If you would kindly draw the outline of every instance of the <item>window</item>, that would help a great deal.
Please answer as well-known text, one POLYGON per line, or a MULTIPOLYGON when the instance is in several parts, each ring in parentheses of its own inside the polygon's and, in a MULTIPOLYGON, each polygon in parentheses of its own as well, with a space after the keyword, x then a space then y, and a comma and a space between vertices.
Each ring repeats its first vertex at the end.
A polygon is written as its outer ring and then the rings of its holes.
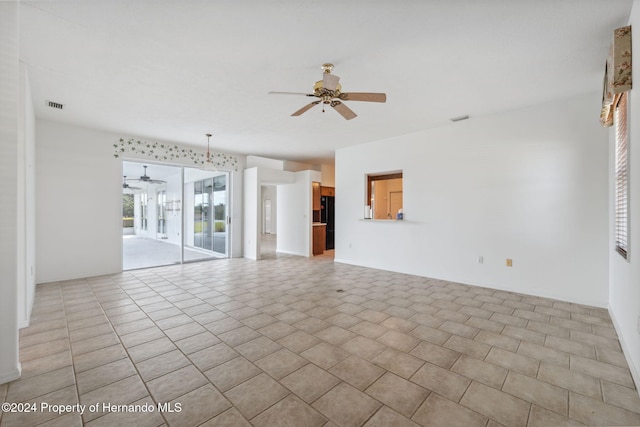
POLYGON ((402 171, 398 172, 392 172, 367 175, 367 197, 365 204, 368 208, 365 217, 380 220, 385 219, 400 219, 403 207, 403 176, 402 171))
MULTIPOLYGON (((122 213, 123 227, 129 230, 133 229, 134 225, 134 212, 135 208, 134 195, 132 194, 122 194, 122 213)), ((129 233, 124 234, 133 234, 133 232, 129 233)))
POLYGON ((157 229, 158 237, 162 239, 167 239, 167 217, 166 213, 167 205, 167 197, 166 190, 162 190, 157 192, 157 229))
POLYGON ((227 241, 226 234, 227 208, 227 174, 224 174, 199 181, 194 182, 194 246, 211 251, 226 254, 226 245, 227 241))
POLYGON ((620 97, 615 109, 614 115, 615 129, 615 248, 626 260, 628 257, 628 211, 629 201, 628 196, 629 182, 628 159, 628 150, 627 93, 625 92, 620 97))
POLYGON ((148 228, 148 220, 147 216, 148 212, 148 195, 145 193, 141 193, 140 196, 140 216, 141 220, 140 227, 141 230, 146 231, 148 228))

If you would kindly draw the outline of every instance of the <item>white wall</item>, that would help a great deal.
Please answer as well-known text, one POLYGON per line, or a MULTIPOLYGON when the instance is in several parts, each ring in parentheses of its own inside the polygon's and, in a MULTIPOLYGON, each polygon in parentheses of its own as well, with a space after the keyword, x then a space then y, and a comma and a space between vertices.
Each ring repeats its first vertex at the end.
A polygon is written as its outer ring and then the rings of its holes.
POLYGON ((260 255, 260 241, 259 237, 260 211, 259 200, 260 202, 260 187, 259 167, 244 169, 244 227, 243 234, 244 238, 243 253, 243 257, 251 259, 258 259, 260 255))
POLYGON ((229 196, 230 204, 228 214, 231 219, 231 223, 229 229, 231 233, 230 246, 230 257, 243 257, 243 235, 244 231, 243 214, 243 205, 244 201, 243 196, 243 172, 246 162, 246 156, 237 156, 238 160, 238 170, 230 171, 228 186, 231 190, 229 196))
MULTIPOLYGON (((123 135, 57 123, 38 120, 36 128, 36 162, 38 166, 36 173, 36 200, 38 207, 36 218, 37 233, 36 244, 37 265, 36 282, 40 283, 121 272, 122 236, 121 209, 122 159, 114 157, 114 145, 123 135)), ((242 252, 242 170, 245 161, 243 156, 239 156, 239 171, 230 172, 231 189, 240 186, 238 191, 232 190, 230 212, 232 217, 231 234, 231 256, 241 256, 242 252)), ((128 154, 127 160, 149 159, 128 154)), ((150 230, 155 230, 155 224, 149 223, 150 230)))
POLYGON ((322 163, 321 166, 321 185, 327 187, 335 187, 335 164, 326 164, 322 163))
POLYGON ((270 200, 271 204, 271 215, 270 234, 277 235, 277 186, 273 185, 263 185, 261 189, 261 201, 262 199, 261 208, 262 217, 261 224, 262 224, 261 231, 263 234, 265 231, 264 206, 264 200, 270 200))
MULTIPOLYGON (((630 173, 629 198, 630 205, 629 242, 629 257, 626 261, 615 251, 613 203, 615 193, 614 180, 615 167, 614 162, 614 132, 610 130, 611 140, 609 146, 609 179, 610 223, 609 233, 610 239, 608 246, 610 267, 609 284, 609 310, 612 317, 636 384, 640 386, 640 214, 640 113, 640 91, 637 87, 640 82, 640 71, 638 66, 634 66, 633 73, 636 88, 629 92, 629 168, 630 173)), ((632 26, 632 36, 634 40, 640 40, 640 1, 635 0, 629 21, 632 26)), ((632 44, 632 56, 640 59, 640 46, 637 42, 632 44)))
POLYGON ((104 132, 39 120, 37 124, 36 143, 36 197, 38 208, 36 218, 37 233, 36 244, 37 265, 36 282, 40 283, 121 272, 122 244, 121 202, 122 162, 114 157, 113 143, 121 136, 104 132))
POLYGON ((277 196, 278 211, 277 222, 278 235, 276 245, 276 251, 284 253, 308 257, 312 255, 312 221, 311 217, 312 207, 312 181, 320 181, 320 172, 316 171, 306 170, 294 173, 294 184, 278 185, 277 196))
POLYGON ((336 162, 336 261, 367 266, 600 306, 607 305, 607 132, 600 127, 596 115, 601 95, 595 93, 498 115, 479 117, 414 134, 338 150, 336 162), (403 170, 405 222, 362 220, 365 202, 365 174, 403 170), (513 258, 513 268, 505 267, 505 258, 513 258), (478 255, 484 257, 484 264, 476 263, 478 255))
POLYGON ((18 355, 18 309, 17 284, 19 263, 16 248, 18 241, 18 212, 17 207, 19 199, 18 188, 18 149, 20 143, 19 132, 20 115, 19 108, 20 81, 19 74, 19 38, 18 34, 19 2, 0 2, 0 92, 2 96, 2 108, 0 108, 0 189, 0 260, 0 341, 2 348, 0 352, 0 384, 18 378, 21 370, 18 355))
POLYGON ((317 165, 309 163, 298 162, 294 161, 286 160, 284 163, 284 171, 296 172, 308 170, 320 170, 320 165, 317 165))
POLYGON ((20 328, 28 326, 35 295, 35 170, 34 166, 35 158, 35 116, 27 71, 25 64, 20 63, 19 124, 18 171, 18 202, 17 206, 18 224, 17 228, 18 238, 16 249, 18 260, 17 270, 18 296, 18 323, 20 328))
POLYGON ((276 170, 284 170, 284 161, 257 156, 253 156, 249 155, 251 156, 247 156, 247 168, 251 168, 255 167, 271 169, 276 170))

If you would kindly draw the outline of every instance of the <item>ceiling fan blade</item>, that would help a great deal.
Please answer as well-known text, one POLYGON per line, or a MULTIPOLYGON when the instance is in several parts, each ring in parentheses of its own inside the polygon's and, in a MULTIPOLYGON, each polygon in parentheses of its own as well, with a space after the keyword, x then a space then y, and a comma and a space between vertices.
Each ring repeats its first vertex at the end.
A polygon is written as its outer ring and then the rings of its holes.
POLYGON ((336 90, 340 77, 337 76, 329 73, 324 73, 323 76, 323 88, 332 91, 336 90))
POLYGON ((316 96, 313 94, 304 93, 294 92, 285 92, 271 91, 267 93, 269 94, 284 95, 297 95, 310 96, 316 96))
POLYGON ((330 105, 343 116, 346 120, 350 120, 358 116, 357 115, 357 114, 344 104, 338 101, 332 101, 330 105))
POLYGON ((349 93, 344 93, 340 94, 340 100, 355 101, 378 102, 382 103, 386 102, 386 93, 372 93, 354 92, 349 93))
POLYGON ((321 102, 322 101, 315 101, 311 103, 310 103, 290 115, 292 116, 299 116, 313 107, 321 102))
POLYGON ((151 179, 152 178, 147 175, 147 167, 149 166, 143 166, 144 170, 144 171, 143 175, 136 179, 127 179, 125 175, 124 180, 124 182, 146 183, 147 184, 164 184, 167 182, 163 180, 159 180, 151 179))

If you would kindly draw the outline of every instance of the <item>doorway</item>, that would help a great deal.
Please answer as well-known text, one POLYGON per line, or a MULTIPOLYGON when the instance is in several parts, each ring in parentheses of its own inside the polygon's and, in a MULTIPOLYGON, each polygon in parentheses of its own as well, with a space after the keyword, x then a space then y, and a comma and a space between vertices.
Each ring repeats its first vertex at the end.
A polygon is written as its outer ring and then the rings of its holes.
POLYGON ((208 259, 227 257, 229 252, 228 213, 228 197, 229 181, 227 172, 213 171, 205 171, 186 167, 123 161, 123 270, 161 266, 208 259), (199 192, 196 192, 196 182, 199 182, 199 192))
POLYGON ((260 255, 262 259, 269 256, 275 256, 277 247, 277 186, 273 185, 262 185, 261 188, 262 215, 262 219, 260 239, 260 255))
POLYGON ((263 219, 264 217, 263 232, 266 234, 271 234, 272 214, 272 210, 271 199, 265 199, 263 205, 263 219))

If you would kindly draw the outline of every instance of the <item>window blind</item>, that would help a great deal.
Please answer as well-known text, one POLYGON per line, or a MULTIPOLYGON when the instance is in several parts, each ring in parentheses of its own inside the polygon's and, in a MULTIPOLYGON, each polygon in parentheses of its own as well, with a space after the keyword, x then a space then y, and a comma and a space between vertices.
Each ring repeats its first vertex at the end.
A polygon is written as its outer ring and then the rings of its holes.
POLYGON ((628 192, 629 185, 628 156, 628 137, 627 108, 627 94, 625 91, 620 97, 615 109, 614 117, 615 125, 615 248, 626 260, 628 256, 628 209, 629 205, 628 192))

